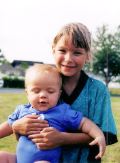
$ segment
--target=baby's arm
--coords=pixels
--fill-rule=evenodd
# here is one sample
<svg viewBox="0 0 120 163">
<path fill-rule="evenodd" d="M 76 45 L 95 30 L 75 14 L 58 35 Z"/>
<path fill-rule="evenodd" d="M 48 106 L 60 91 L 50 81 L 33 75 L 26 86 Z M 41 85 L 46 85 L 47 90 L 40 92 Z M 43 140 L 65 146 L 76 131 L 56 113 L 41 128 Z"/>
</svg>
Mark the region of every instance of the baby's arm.
<svg viewBox="0 0 120 163">
<path fill-rule="evenodd" d="M 5 123 L 4 121 L 1 125 L 0 123 L 0 138 L 1 138 L 11 135 L 13 132 L 12 127 L 8 124 L 7 120 Z"/>
<path fill-rule="evenodd" d="M 99 147 L 99 152 L 97 156 L 95 157 L 96 159 L 101 158 L 104 154 L 106 146 L 105 139 L 103 132 L 98 128 L 96 124 L 95 124 L 90 120 L 87 118 L 83 118 L 79 127 L 80 130 L 82 130 L 82 132 L 86 133 L 93 138 L 95 139 L 89 144 L 91 145 L 95 145 L 96 143 Z"/>
</svg>

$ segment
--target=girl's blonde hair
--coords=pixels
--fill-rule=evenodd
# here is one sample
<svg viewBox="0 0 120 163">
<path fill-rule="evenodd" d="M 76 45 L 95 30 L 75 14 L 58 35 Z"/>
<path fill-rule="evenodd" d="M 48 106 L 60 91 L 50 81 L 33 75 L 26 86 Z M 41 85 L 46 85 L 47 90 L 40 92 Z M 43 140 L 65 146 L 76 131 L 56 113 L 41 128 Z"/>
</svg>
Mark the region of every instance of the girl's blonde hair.
<svg viewBox="0 0 120 163">
<path fill-rule="evenodd" d="M 84 48 L 88 53 L 91 49 L 91 35 L 87 27 L 81 23 L 71 23 L 67 24 L 61 28 L 61 29 L 54 38 L 53 41 L 52 47 L 54 48 L 62 36 L 66 36 L 70 38 L 71 39 L 74 46 L 77 47 Z"/>
</svg>

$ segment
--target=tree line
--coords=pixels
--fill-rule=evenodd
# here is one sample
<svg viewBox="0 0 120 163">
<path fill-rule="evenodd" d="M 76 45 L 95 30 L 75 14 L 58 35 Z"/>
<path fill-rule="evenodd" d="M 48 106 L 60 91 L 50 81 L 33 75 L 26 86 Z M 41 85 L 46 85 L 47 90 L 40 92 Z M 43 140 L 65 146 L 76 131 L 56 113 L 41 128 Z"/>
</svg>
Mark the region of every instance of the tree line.
<svg viewBox="0 0 120 163">
<path fill-rule="evenodd" d="M 116 31 L 112 32 L 109 32 L 109 30 L 108 25 L 102 25 L 102 26 L 97 28 L 95 35 L 95 36 L 92 41 L 92 50 L 93 58 L 92 62 L 88 65 L 85 66 L 85 69 L 89 72 L 93 72 L 93 73 L 103 77 L 106 84 L 107 86 L 111 80 L 112 81 L 117 78 L 117 79 L 120 83 L 120 24 L 117 28 Z M 2 61 L 0 58 L 0 64 L 4 64 L 5 62 L 9 62 L 4 59 L 4 61 L 2 57 Z M 0 51 L 0 55 L 2 53 L 1 49 Z"/>
<path fill-rule="evenodd" d="M 92 58 L 93 58 L 90 64 L 86 65 L 85 69 L 89 72 L 91 72 L 102 77 L 104 80 L 107 86 L 108 86 L 109 82 L 115 80 L 113 81 L 118 80 L 116 81 L 120 82 L 120 24 L 117 28 L 116 31 L 112 32 L 109 32 L 109 30 L 108 25 L 102 25 L 102 26 L 97 28 L 95 35 L 92 41 Z"/>
</svg>

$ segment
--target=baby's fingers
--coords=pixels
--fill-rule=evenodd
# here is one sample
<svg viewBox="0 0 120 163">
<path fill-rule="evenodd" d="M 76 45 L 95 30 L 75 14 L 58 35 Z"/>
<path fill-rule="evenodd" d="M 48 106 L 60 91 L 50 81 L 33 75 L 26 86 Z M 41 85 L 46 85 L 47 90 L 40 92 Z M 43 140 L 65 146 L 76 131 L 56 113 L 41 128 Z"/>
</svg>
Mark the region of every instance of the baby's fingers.
<svg viewBox="0 0 120 163">
<path fill-rule="evenodd" d="M 105 148 L 103 146 L 99 146 L 99 152 L 95 157 L 95 159 L 99 159 L 102 158 L 103 154 L 104 156 Z"/>
<path fill-rule="evenodd" d="M 105 141 L 97 141 L 100 139 L 96 139 L 94 140 L 90 143 L 88 144 L 91 145 L 98 145 L 99 149 L 99 153 L 97 154 L 95 158 L 98 159 L 99 159 L 104 155 L 106 147 Z"/>
<path fill-rule="evenodd" d="M 93 145 L 97 144 L 98 142 L 96 139 L 94 140 L 90 143 L 88 144 L 92 146 Z"/>
<path fill-rule="evenodd" d="M 94 157 L 97 159 L 103 158 L 101 157 L 104 155 L 105 151 L 105 147 L 101 146 L 99 146 L 99 153 Z"/>
<path fill-rule="evenodd" d="M 100 152 L 99 154 L 95 156 L 95 159 L 99 159 L 103 157 L 102 156 Z"/>
</svg>

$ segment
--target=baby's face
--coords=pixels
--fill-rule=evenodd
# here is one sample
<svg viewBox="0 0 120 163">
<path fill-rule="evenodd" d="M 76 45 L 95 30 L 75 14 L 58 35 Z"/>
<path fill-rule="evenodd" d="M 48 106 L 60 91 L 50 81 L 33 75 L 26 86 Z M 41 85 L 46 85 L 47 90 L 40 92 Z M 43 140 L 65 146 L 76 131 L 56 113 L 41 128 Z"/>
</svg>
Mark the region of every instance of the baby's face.
<svg viewBox="0 0 120 163">
<path fill-rule="evenodd" d="M 38 110 L 41 111 L 45 111 L 52 107 L 56 106 L 57 103 L 60 96 L 60 87 L 59 78 L 53 73 L 48 72 L 40 73 L 42 72 L 35 74 L 33 74 L 33 75 L 30 80 L 31 81 L 27 84 L 27 88 L 26 90 L 28 98 L 29 101 L 33 108 Z"/>
</svg>

